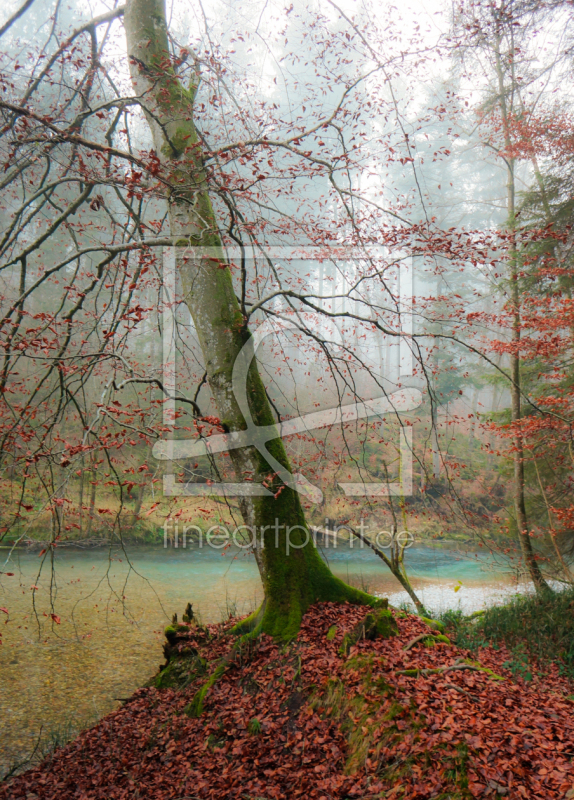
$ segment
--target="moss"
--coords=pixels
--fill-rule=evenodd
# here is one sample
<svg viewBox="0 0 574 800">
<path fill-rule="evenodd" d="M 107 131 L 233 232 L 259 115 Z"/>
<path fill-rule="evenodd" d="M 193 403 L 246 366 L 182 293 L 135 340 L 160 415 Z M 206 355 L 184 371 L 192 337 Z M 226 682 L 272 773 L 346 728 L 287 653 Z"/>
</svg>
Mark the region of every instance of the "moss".
<svg viewBox="0 0 574 800">
<path fill-rule="evenodd" d="M 388 638 L 398 634 L 398 626 L 391 612 L 385 608 L 380 608 L 376 613 L 368 614 L 365 620 L 365 638 L 369 639 L 382 638 Z"/>
<path fill-rule="evenodd" d="M 436 633 L 438 634 L 429 634 L 422 642 L 423 646 L 428 647 L 434 647 L 441 643 L 444 644 L 451 645 L 452 643 L 450 639 L 445 635 Z"/>
<path fill-rule="evenodd" d="M 446 632 L 446 626 L 442 622 L 425 617 L 420 618 L 431 628 L 438 631 L 443 634 L 447 633 Z"/>
<path fill-rule="evenodd" d="M 393 616 L 391 611 L 384 607 L 367 614 L 365 618 L 349 633 L 344 636 L 343 641 L 339 649 L 339 653 L 344 656 L 348 655 L 350 649 L 362 639 L 373 640 L 379 638 L 390 638 L 398 633 L 398 629 L 396 621 Z"/>
<path fill-rule="evenodd" d="M 466 743 L 461 742 L 454 745 L 454 753 L 450 747 L 451 752 L 444 754 L 440 752 L 445 746 L 440 746 L 431 753 L 428 754 L 429 762 L 440 760 L 444 766 L 444 775 L 452 784 L 452 789 L 444 793 L 437 795 L 437 800 L 470 800 L 473 796 L 469 789 L 468 769 L 469 751 Z M 496 793 L 494 797 L 500 797 Z"/>
<path fill-rule="evenodd" d="M 487 674 L 494 680 L 502 681 L 506 680 L 504 676 L 501 676 L 494 672 L 490 669 L 483 666 L 478 661 L 474 661 L 470 659 L 465 659 L 464 663 L 475 667 L 481 671 Z"/>
<path fill-rule="evenodd" d="M 336 636 L 338 628 L 338 626 L 336 625 L 332 625 L 327 633 L 326 637 L 328 641 L 332 641 Z"/>
<path fill-rule="evenodd" d="M 237 634 L 243 634 L 252 632 L 259 626 L 263 614 L 264 604 L 241 621 L 235 624 L 231 630 L 232 633 Z"/>
<path fill-rule="evenodd" d="M 401 674 L 406 676 L 407 677 L 418 677 L 420 673 L 420 669 L 408 669 L 404 670 L 401 670 Z"/>
<path fill-rule="evenodd" d="M 206 741 L 206 745 L 209 750 L 213 751 L 216 749 L 220 749 L 224 747 L 226 743 L 225 737 L 219 737 L 212 733 L 208 735 Z"/>
<path fill-rule="evenodd" d="M 221 663 L 214 671 L 206 682 L 194 696 L 192 700 L 184 709 L 183 713 L 190 718 L 199 718 L 203 712 L 204 702 L 206 697 L 213 686 L 222 676 L 225 672 L 227 664 Z"/>
<path fill-rule="evenodd" d="M 178 637 L 178 636 L 183 635 L 189 634 L 190 630 L 189 625 L 185 624 L 174 624 L 172 623 L 165 628 L 164 633 L 166 638 L 170 644 L 174 644 Z"/>
<path fill-rule="evenodd" d="M 172 657 L 170 663 L 153 678 L 150 684 L 154 686 L 158 689 L 173 688 L 182 690 L 195 680 L 206 674 L 207 668 L 207 664 L 206 660 L 195 655 L 185 655 L 178 657 Z"/>
<path fill-rule="evenodd" d="M 404 713 L 405 709 L 402 705 L 395 701 L 393 701 L 389 709 L 385 714 L 384 718 L 388 721 L 393 721 Z"/>
<path fill-rule="evenodd" d="M 387 681 L 384 677 L 380 677 L 374 682 L 373 687 L 376 692 L 384 697 L 387 697 L 394 694 L 396 692 L 396 688 L 387 682 Z"/>
<path fill-rule="evenodd" d="M 168 688 L 174 685 L 176 681 L 176 677 L 174 671 L 174 664 L 169 664 L 166 668 L 161 671 L 154 679 L 154 684 L 155 688 L 159 689 Z"/>
</svg>

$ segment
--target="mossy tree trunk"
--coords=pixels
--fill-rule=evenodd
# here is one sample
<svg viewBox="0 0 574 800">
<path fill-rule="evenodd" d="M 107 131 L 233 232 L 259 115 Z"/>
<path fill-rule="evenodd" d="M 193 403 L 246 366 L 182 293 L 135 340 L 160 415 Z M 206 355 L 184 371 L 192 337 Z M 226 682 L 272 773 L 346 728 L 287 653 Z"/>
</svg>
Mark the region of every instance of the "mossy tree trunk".
<svg viewBox="0 0 574 800">
<path fill-rule="evenodd" d="M 131 76 L 135 92 L 141 98 L 156 150 L 169 184 L 169 221 L 186 303 L 192 316 L 203 355 L 209 384 L 222 423 L 228 431 L 242 430 L 248 427 L 232 388 L 232 373 L 235 360 L 251 335 L 237 300 L 209 194 L 200 140 L 194 122 L 194 101 L 198 82 L 185 88 L 173 68 L 169 52 L 164 0 L 128 0 L 124 17 Z M 255 531 L 255 553 L 265 592 L 264 605 L 251 621 L 256 627 L 280 639 L 289 639 L 296 635 L 304 611 L 314 601 L 347 601 L 372 605 L 377 602 L 373 597 L 350 587 L 332 575 L 310 539 L 298 493 L 284 484 L 259 452 L 253 447 L 232 450 L 230 455 L 237 480 L 266 481 L 273 494 L 264 497 L 242 498 L 240 504 L 245 524 Z M 274 418 L 254 359 L 246 376 L 248 401 L 253 422 L 259 426 L 274 425 Z M 291 473 L 283 442 L 279 437 L 267 444 L 269 454 Z M 196 248 L 210 248 L 209 256 L 201 256 Z"/>
</svg>

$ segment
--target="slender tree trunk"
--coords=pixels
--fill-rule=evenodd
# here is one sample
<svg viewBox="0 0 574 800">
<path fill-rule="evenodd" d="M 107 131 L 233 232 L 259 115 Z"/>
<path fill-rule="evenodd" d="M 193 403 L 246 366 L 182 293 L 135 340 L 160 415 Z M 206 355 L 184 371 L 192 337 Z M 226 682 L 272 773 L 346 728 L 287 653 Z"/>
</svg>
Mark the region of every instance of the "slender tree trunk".
<svg viewBox="0 0 574 800">
<path fill-rule="evenodd" d="M 133 513 L 131 517 L 130 526 L 131 528 L 136 523 L 139 517 L 143 503 L 143 499 L 145 492 L 146 484 L 144 480 L 138 487 L 138 492 L 135 501 Z"/>
<path fill-rule="evenodd" d="M 394 538 L 391 544 L 390 556 L 387 556 L 382 550 L 360 531 L 359 532 L 348 526 L 349 531 L 375 552 L 378 557 L 383 561 L 400 584 L 407 593 L 413 602 L 420 616 L 426 617 L 428 613 L 412 586 L 404 565 L 404 553 L 405 547 Z M 396 529 L 393 525 L 393 537 L 396 537 Z"/>
<path fill-rule="evenodd" d="M 91 478 L 90 485 L 90 498 L 88 510 L 88 524 L 86 533 L 87 539 L 91 535 L 93 524 L 97 491 L 97 483 L 96 479 L 97 475 L 96 466 L 96 456 L 93 451 L 90 457 L 91 465 L 90 474 Z"/>
<path fill-rule="evenodd" d="M 542 575 L 533 549 L 528 527 L 525 498 L 524 455 L 523 435 L 517 426 L 514 441 L 513 465 L 514 469 L 514 502 L 519 541 L 523 558 L 537 591 L 549 590 L 549 587 Z M 518 302 L 518 291 L 516 270 L 514 266 L 512 274 L 514 311 L 512 334 L 512 342 L 517 345 L 516 353 L 511 354 L 511 375 L 513 382 L 511 389 L 511 418 L 514 423 L 520 423 L 522 418 L 521 409 L 521 390 L 520 359 L 518 347 L 520 340 L 520 314 Z"/>
<path fill-rule="evenodd" d="M 80 474 L 80 478 L 78 508 L 79 517 L 78 522 L 80 530 L 80 535 L 82 532 L 83 513 L 84 491 L 84 485 L 85 477 L 84 473 L 85 463 L 85 458 L 82 453 L 80 464 L 81 464 Z"/>
<path fill-rule="evenodd" d="M 519 542 L 523 559 L 537 591 L 549 591 L 549 587 L 542 575 L 533 548 L 528 526 L 525 498 L 524 457 L 524 442 L 520 424 L 522 418 L 521 401 L 520 346 L 521 332 L 521 311 L 519 277 L 519 254 L 513 241 L 509 255 L 509 270 L 512 311 L 512 330 L 511 341 L 514 346 L 510 356 L 511 386 L 511 418 L 515 426 L 513 464 L 514 503 Z M 499 91 L 499 103 L 503 126 L 506 151 L 510 151 L 511 143 L 509 128 L 509 111 L 507 105 L 499 38 L 497 39 L 495 52 Z M 507 155 L 507 194 L 508 228 L 513 236 L 516 229 L 515 188 L 515 160 Z"/>
<path fill-rule="evenodd" d="M 210 388 L 223 426 L 229 431 L 244 430 L 247 424 L 233 390 L 232 372 L 235 361 L 251 337 L 237 300 L 209 194 L 199 138 L 193 119 L 197 81 L 186 89 L 176 75 L 170 61 L 164 2 L 160 0 L 128 0 L 125 13 L 125 25 L 130 69 L 135 93 L 143 99 L 145 114 L 152 133 L 156 150 L 171 188 L 168 200 L 169 221 L 186 303 L 194 323 L 204 360 Z M 267 497 L 242 498 L 240 504 L 243 520 L 252 529 L 255 553 L 265 592 L 265 603 L 251 622 L 259 629 L 281 639 L 289 639 L 296 635 L 306 608 L 315 600 L 348 601 L 373 605 L 377 600 L 335 578 L 317 551 L 309 534 L 298 493 L 284 483 L 257 449 L 248 447 L 231 450 L 230 455 L 237 480 L 266 481 L 272 492 Z M 250 414 L 256 426 L 273 425 L 275 421 L 254 358 L 246 374 L 246 386 Z M 280 437 L 267 444 L 267 450 L 285 471 L 292 472 Z M 210 248 L 208 255 L 203 255 L 195 248 Z"/>
<path fill-rule="evenodd" d="M 128 527 L 133 528 L 137 522 L 141 511 L 144 496 L 148 483 L 142 473 L 142 481 L 138 488 L 134 506 L 133 512 L 129 519 Z M 153 444 L 150 444 L 146 452 L 144 459 L 144 464 L 147 464 L 152 456 Z"/>
<path fill-rule="evenodd" d="M 473 392 L 472 407 L 472 416 L 469 433 L 468 442 L 468 462 L 470 467 L 472 467 L 474 450 L 475 445 L 476 423 L 479 390 L 475 387 Z"/>
</svg>

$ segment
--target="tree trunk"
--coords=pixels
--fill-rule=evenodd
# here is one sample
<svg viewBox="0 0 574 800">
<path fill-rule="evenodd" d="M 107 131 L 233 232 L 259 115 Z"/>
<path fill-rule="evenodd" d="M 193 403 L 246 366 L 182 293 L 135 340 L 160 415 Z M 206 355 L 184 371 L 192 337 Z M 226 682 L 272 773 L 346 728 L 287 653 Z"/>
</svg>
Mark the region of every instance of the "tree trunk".
<svg viewBox="0 0 574 800">
<path fill-rule="evenodd" d="M 514 346 L 510 358 L 511 380 L 511 419 L 515 425 L 513 462 L 514 472 L 514 502 L 519 542 L 523 559 L 537 591 L 551 591 L 542 575 L 533 549 L 528 527 L 525 499 L 524 456 L 523 436 L 520 429 L 521 409 L 520 343 L 521 335 L 521 312 L 519 278 L 519 254 L 513 240 L 509 254 L 509 270 L 512 311 L 512 331 L 511 340 Z M 510 117 L 507 105 L 499 38 L 497 38 L 495 54 L 499 91 L 499 104 L 501 113 L 506 150 L 510 152 L 511 142 L 509 125 Z M 515 160 L 511 157 L 506 157 L 508 229 L 514 235 L 516 229 L 515 188 Z"/>
<path fill-rule="evenodd" d="M 139 485 L 137 495 L 135 501 L 134 507 L 130 522 L 130 527 L 132 527 L 137 523 L 141 510 L 146 487 L 145 479 L 141 481 L 143 482 Z"/>
<path fill-rule="evenodd" d="M 475 387 L 473 391 L 472 408 L 472 416 L 469 433 L 468 442 L 468 466 L 472 468 L 475 443 L 477 412 L 479 390 Z"/>
<path fill-rule="evenodd" d="M 95 452 L 92 452 L 90 456 L 91 467 L 90 468 L 90 475 L 91 479 L 90 484 L 90 498 L 88 512 L 88 524 L 86 534 L 86 538 L 89 538 L 92 532 L 93 523 L 95 511 L 95 507 L 97 492 L 97 458 Z"/>
<path fill-rule="evenodd" d="M 203 356 L 209 384 L 223 426 L 227 431 L 245 430 L 247 424 L 232 387 L 232 371 L 236 359 L 251 336 L 237 300 L 209 194 L 199 138 L 193 120 L 194 101 L 197 83 L 186 89 L 176 75 L 170 61 L 164 0 L 128 0 L 124 14 L 130 70 L 135 93 L 143 98 L 145 114 L 152 133 L 155 147 L 170 186 L 168 205 L 170 228 L 185 299 L 195 326 Z M 252 529 L 255 554 L 265 593 L 265 603 L 251 622 L 259 629 L 285 641 L 295 636 L 306 608 L 315 601 L 347 601 L 372 605 L 378 602 L 374 598 L 348 586 L 334 576 L 320 556 L 309 534 L 298 493 L 278 478 L 276 471 L 254 447 L 233 449 L 230 453 L 236 479 L 261 483 L 265 479 L 272 493 L 267 497 L 241 498 L 240 507 L 245 524 Z M 274 419 L 254 358 L 247 371 L 246 382 L 249 410 L 255 426 L 274 425 Z M 292 472 L 280 437 L 266 444 L 268 452 L 287 473 Z M 194 248 L 210 248 L 209 255 L 202 255 Z"/>
<path fill-rule="evenodd" d="M 84 473 L 85 465 L 85 458 L 83 454 L 82 454 L 80 462 L 81 467 L 80 468 L 79 494 L 78 505 L 78 522 L 80 531 L 80 535 L 82 532 L 83 513 L 84 491 L 84 487 L 85 477 Z"/>
</svg>

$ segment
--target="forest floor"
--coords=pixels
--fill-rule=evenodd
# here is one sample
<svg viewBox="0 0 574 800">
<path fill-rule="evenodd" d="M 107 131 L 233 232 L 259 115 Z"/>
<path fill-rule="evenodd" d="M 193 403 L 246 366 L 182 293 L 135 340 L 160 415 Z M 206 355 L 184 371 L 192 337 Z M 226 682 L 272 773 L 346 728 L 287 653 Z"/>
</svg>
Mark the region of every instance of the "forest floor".
<svg viewBox="0 0 574 800">
<path fill-rule="evenodd" d="M 388 638 L 361 639 L 346 653 L 342 639 L 365 619 L 366 609 L 348 605 L 318 604 L 308 611 L 296 643 L 280 646 L 265 636 L 231 653 L 230 621 L 202 628 L 191 625 L 171 646 L 171 661 L 146 688 L 140 689 L 122 706 L 37 767 L 0 786 L 1 800 L 205 800 L 295 800 L 391 799 L 428 800 L 461 800 L 475 797 L 542 800 L 574 798 L 574 686 L 554 664 L 534 672 L 529 681 L 507 669 L 510 657 L 504 646 L 471 652 L 451 644 L 418 617 L 394 611 L 399 633 Z M 225 656 L 226 667 L 205 698 L 202 716 L 193 716 L 196 694 Z"/>
</svg>

